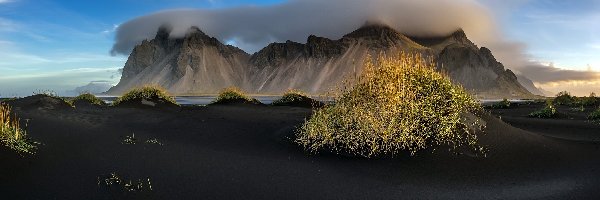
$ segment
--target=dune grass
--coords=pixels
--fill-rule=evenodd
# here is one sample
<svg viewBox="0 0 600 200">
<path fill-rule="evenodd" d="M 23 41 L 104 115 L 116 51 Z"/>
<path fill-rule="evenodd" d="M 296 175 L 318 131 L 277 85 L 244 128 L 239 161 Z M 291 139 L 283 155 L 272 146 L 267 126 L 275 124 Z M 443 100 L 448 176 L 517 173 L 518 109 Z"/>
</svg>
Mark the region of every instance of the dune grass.
<svg viewBox="0 0 600 200">
<path fill-rule="evenodd" d="M 90 93 L 83 93 L 72 99 L 71 100 L 71 104 L 72 104 L 77 101 L 86 101 L 94 105 L 102 106 L 105 105 L 105 102 L 94 95 Z"/>
<path fill-rule="evenodd" d="M 279 99 L 275 100 L 272 104 L 272 105 L 279 106 L 287 106 L 291 105 L 308 106 L 315 107 L 320 106 L 318 101 L 316 101 L 303 92 L 302 92 L 298 90 L 289 90 Z"/>
<path fill-rule="evenodd" d="M 555 118 L 558 114 L 553 102 L 554 101 L 548 100 L 545 107 L 542 109 L 531 113 L 527 116 L 534 118 Z"/>
<path fill-rule="evenodd" d="M 74 107 L 73 102 L 67 98 L 59 96 L 55 91 L 51 90 L 42 90 L 38 89 L 38 90 L 33 92 L 33 95 L 40 95 L 44 96 L 61 100 L 69 105 L 69 106 Z"/>
<path fill-rule="evenodd" d="M 238 88 L 234 87 L 231 87 L 223 89 L 217 97 L 211 104 L 218 104 L 239 103 L 251 103 L 256 104 L 260 103 L 259 101 L 246 95 L 243 91 Z"/>
<path fill-rule="evenodd" d="M 37 147 L 37 143 L 33 142 L 29 139 L 25 130 L 20 127 L 20 119 L 11 113 L 11 108 L 8 104 L 0 103 L 0 140 L 4 145 L 21 154 L 34 154 Z"/>
<path fill-rule="evenodd" d="M 453 148 L 468 147 L 478 151 L 484 151 L 477 144 L 477 134 L 473 127 L 482 127 L 477 119 L 467 122 L 468 115 L 473 112 L 478 112 L 482 110 L 481 104 L 476 100 L 460 86 L 452 84 L 448 76 L 436 71 L 434 61 L 417 54 L 402 53 L 394 57 L 379 56 L 375 61 L 369 57 L 365 62 L 364 71 L 358 80 L 354 81 L 356 84 L 343 91 L 334 104 L 315 110 L 313 115 L 299 129 L 296 134 L 296 142 L 307 150 L 314 153 L 323 150 L 349 154 L 357 156 L 370 157 L 385 154 L 393 155 L 408 152 L 413 155 L 420 150 L 433 146 L 447 145 Z"/>
<path fill-rule="evenodd" d="M 600 108 L 597 109 L 591 113 L 589 114 L 588 119 L 591 120 L 596 121 L 600 121 Z"/>
<path fill-rule="evenodd" d="M 503 100 L 499 102 L 492 105 L 491 108 L 496 109 L 507 109 L 511 107 L 511 104 L 509 100 L 505 99 L 503 99 Z"/>
<path fill-rule="evenodd" d="M 168 95 L 167 91 L 163 88 L 159 86 L 142 86 L 144 87 L 136 88 L 132 89 L 114 101 L 113 106 L 116 106 L 126 102 L 128 102 L 146 99 L 147 100 L 157 99 L 158 100 L 162 100 L 166 102 L 171 103 L 175 105 L 178 105 L 174 98 Z"/>
</svg>

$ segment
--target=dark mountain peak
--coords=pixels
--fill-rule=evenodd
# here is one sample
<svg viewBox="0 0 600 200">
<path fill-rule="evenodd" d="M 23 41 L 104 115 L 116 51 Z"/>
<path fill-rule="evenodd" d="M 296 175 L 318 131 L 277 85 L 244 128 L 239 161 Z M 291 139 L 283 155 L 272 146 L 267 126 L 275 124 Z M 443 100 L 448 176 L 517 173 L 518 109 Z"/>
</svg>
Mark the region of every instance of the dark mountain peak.
<svg viewBox="0 0 600 200">
<path fill-rule="evenodd" d="M 194 36 L 198 36 L 208 38 L 210 38 L 210 36 L 206 35 L 199 27 L 195 26 L 191 26 L 187 31 L 186 33 L 186 37 Z"/>
<path fill-rule="evenodd" d="M 171 32 L 172 32 L 173 27 L 167 24 L 164 24 L 159 27 L 157 33 L 155 37 L 156 40 L 168 40 Z"/>
<path fill-rule="evenodd" d="M 379 23 L 370 22 L 366 22 L 365 24 L 358 29 L 344 36 L 344 37 L 349 38 L 375 38 L 375 39 L 379 38 L 392 37 L 397 37 L 400 33 L 391 27 L 385 24 Z"/>
<path fill-rule="evenodd" d="M 452 44 L 458 44 L 461 46 L 466 46 L 472 48 L 477 48 L 475 44 L 470 41 L 467 36 L 463 29 L 460 28 L 455 31 L 447 35 L 439 36 L 410 36 L 409 38 L 420 45 L 432 48 L 440 48 L 440 50 Z"/>
</svg>

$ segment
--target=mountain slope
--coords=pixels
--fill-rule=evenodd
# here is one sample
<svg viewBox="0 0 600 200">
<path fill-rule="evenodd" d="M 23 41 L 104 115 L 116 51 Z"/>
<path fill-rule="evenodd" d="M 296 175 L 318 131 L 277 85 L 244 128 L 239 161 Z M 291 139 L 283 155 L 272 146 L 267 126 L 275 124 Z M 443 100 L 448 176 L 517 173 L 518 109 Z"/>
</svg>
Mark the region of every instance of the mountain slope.
<svg viewBox="0 0 600 200">
<path fill-rule="evenodd" d="M 339 86 L 345 80 L 359 75 L 362 70 L 362 64 L 367 55 L 377 55 L 381 53 L 392 55 L 401 52 L 415 52 L 433 56 L 438 62 L 438 69 L 448 73 L 453 80 L 483 98 L 528 98 L 534 96 L 518 82 L 515 75 L 496 60 L 488 48 L 479 48 L 469 40 L 464 32 L 460 30 L 448 36 L 426 38 L 408 37 L 385 25 L 368 24 L 336 40 L 310 35 L 305 44 L 289 41 L 282 43 L 273 43 L 251 55 L 235 47 L 223 44 L 216 39 L 206 35 L 196 27 L 192 27 L 184 39 L 170 39 L 167 28 L 161 28 L 153 40 L 143 42 L 134 49 L 125 66 L 121 82 L 107 93 L 119 95 L 132 87 L 148 84 L 157 84 L 166 88 L 175 95 L 213 94 L 225 87 L 236 86 L 254 94 L 280 94 L 289 89 L 296 89 L 315 94 L 327 92 Z"/>
</svg>

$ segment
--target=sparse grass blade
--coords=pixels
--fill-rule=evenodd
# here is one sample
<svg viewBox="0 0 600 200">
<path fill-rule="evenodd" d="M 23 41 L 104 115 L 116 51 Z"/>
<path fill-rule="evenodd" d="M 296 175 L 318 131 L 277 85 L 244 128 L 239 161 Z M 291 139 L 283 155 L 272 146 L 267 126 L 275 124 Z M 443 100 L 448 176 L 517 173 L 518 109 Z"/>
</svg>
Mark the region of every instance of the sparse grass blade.
<svg viewBox="0 0 600 200">
<path fill-rule="evenodd" d="M 35 154 L 35 149 L 36 151 L 38 142 L 34 142 L 29 139 L 25 130 L 21 128 L 20 123 L 20 119 L 11 113 L 11 108 L 8 104 L 0 103 L 0 140 L 4 145 L 21 154 Z"/>
</svg>

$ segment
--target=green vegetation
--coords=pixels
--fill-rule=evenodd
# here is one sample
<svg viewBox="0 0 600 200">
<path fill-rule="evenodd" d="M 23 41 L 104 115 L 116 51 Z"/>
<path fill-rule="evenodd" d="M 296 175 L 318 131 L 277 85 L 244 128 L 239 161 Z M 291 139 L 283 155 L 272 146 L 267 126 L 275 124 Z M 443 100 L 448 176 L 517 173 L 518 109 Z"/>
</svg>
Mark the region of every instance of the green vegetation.
<svg viewBox="0 0 600 200">
<path fill-rule="evenodd" d="M 545 107 L 542 109 L 541 110 L 530 113 L 528 116 L 534 118 L 553 118 L 557 116 L 557 112 L 556 109 L 551 100 L 548 100 Z"/>
<path fill-rule="evenodd" d="M 597 109 L 591 113 L 590 114 L 588 117 L 589 120 L 599 121 L 600 119 L 600 108 Z"/>
<path fill-rule="evenodd" d="M 97 183 L 99 187 L 102 186 L 109 188 L 109 189 L 115 187 L 119 190 L 126 192 L 134 192 L 151 191 L 153 190 L 151 180 L 150 178 L 143 179 L 131 180 L 123 178 L 114 172 L 107 175 L 97 177 Z"/>
<path fill-rule="evenodd" d="M 506 109 L 510 108 L 511 104 L 507 99 L 503 99 L 503 100 L 491 106 L 491 108 L 496 109 Z"/>
<path fill-rule="evenodd" d="M 555 104 L 558 105 L 570 105 L 574 103 L 575 102 L 575 98 L 574 97 L 570 95 L 570 93 L 566 91 L 561 91 L 563 92 L 558 93 L 555 98 L 554 101 Z"/>
<path fill-rule="evenodd" d="M 90 93 L 83 93 L 76 97 L 72 99 L 71 100 L 71 104 L 73 104 L 77 101 L 86 101 L 94 105 L 102 106 L 105 105 L 105 102 L 94 95 Z"/>
<path fill-rule="evenodd" d="M 21 129 L 20 124 L 20 119 L 13 115 L 11 118 L 11 114 L 12 115 L 10 106 L 0 102 L 0 142 L 6 146 L 20 153 L 30 154 L 34 154 L 38 143 L 31 141 L 27 136 L 25 130 Z"/>
<path fill-rule="evenodd" d="M 156 145 L 163 146 L 163 143 L 159 141 L 159 140 L 155 138 L 150 138 L 152 139 L 148 139 L 144 142 L 147 144 L 152 144 Z"/>
<path fill-rule="evenodd" d="M 50 97 L 59 98 L 60 98 L 56 92 L 52 90 L 38 90 L 33 92 L 34 95 L 42 95 Z"/>
<path fill-rule="evenodd" d="M 279 106 L 297 106 L 314 107 L 318 107 L 323 105 L 319 102 L 309 97 L 304 93 L 300 91 L 294 90 L 289 90 L 279 99 L 273 102 L 272 105 Z"/>
<path fill-rule="evenodd" d="M 221 104 L 238 103 L 242 103 L 261 104 L 258 100 L 248 97 L 244 92 L 239 89 L 235 87 L 228 87 L 230 88 L 225 88 L 211 104 Z"/>
<path fill-rule="evenodd" d="M 67 98 L 58 96 L 58 95 L 55 91 L 51 90 L 38 90 L 33 92 L 33 95 L 40 95 L 52 98 L 58 99 L 64 102 L 69 105 L 69 106 L 74 107 L 73 102 L 68 99 Z"/>
<path fill-rule="evenodd" d="M 596 97 L 596 94 L 592 92 L 588 97 L 576 97 L 575 100 L 574 105 L 579 106 L 594 106 L 598 105 L 598 97 Z"/>
<path fill-rule="evenodd" d="M 173 97 L 169 96 L 165 89 L 158 86 L 144 86 L 140 88 L 135 88 L 129 91 L 122 96 L 116 99 L 113 105 L 116 106 L 128 102 L 139 100 L 159 100 L 173 104 L 178 105 Z"/>
<path fill-rule="evenodd" d="M 558 93 L 554 99 L 554 101 L 555 105 L 559 105 L 577 107 L 581 108 L 582 107 L 586 107 L 595 106 L 599 104 L 600 102 L 596 96 L 596 94 L 592 92 L 589 96 L 585 97 L 580 97 L 572 96 L 569 92 L 565 91 Z"/>
<path fill-rule="evenodd" d="M 482 111 L 480 103 L 476 100 L 460 86 L 452 84 L 449 77 L 440 73 L 435 70 L 435 62 L 431 59 L 425 59 L 419 54 L 410 54 L 402 53 L 395 57 L 388 57 L 381 56 L 374 62 L 370 57 L 366 60 L 363 74 L 355 81 L 355 85 L 342 92 L 341 96 L 337 98 L 335 104 L 316 110 L 311 118 L 306 121 L 298 130 L 295 141 L 309 151 L 314 153 L 322 150 L 326 150 L 366 157 L 388 154 L 395 155 L 407 150 L 412 156 L 418 151 L 433 146 L 449 145 L 451 148 L 468 147 L 480 152 L 484 150 L 477 145 L 477 130 L 482 127 L 477 118 L 470 113 Z"/>
<path fill-rule="evenodd" d="M 133 145 L 137 143 L 137 139 L 135 137 L 135 133 L 134 133 L 130 136 L 124 136 L 126 137 L 122 140 L 122 144 Z"/>
</svg>

